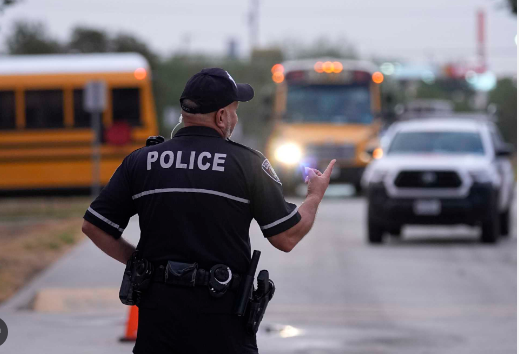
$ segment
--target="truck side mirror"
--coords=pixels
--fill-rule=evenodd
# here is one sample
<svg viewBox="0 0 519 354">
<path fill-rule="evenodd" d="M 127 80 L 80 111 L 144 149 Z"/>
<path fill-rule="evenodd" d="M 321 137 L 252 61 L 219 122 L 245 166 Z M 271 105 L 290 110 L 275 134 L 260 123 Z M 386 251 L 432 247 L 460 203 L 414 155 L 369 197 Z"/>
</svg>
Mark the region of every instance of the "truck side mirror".
<svg viewBox="0 0 519 354">
<path fill-rule="evenodd" d="M 508 157 L 512 155 L 514 149 L 513 148 L 511 144 L 505 144 L 495 150 L 496 157 Z"/>
</svg>

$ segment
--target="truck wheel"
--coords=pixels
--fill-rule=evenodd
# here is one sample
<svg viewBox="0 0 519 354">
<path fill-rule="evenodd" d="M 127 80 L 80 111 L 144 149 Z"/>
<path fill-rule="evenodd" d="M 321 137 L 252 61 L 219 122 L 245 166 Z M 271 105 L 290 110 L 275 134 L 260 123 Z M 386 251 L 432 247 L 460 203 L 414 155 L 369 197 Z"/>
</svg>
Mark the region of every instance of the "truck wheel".
<svg viewBox="0 0 519 354">
<path fill-rule="evenodd" d="M 389 233 L 391 237 L 398 238 L 402 237 L 401 236 L 402 227 L 400 226 L 396 227 L 393 227 L 388 230 Z"/>
<path fill-rule="evenodd" d="M 363 189 L 361 183 L 359 182 L 360 183 L 356 183 L 353 185 L 355 190 L 355 194 L 356 196 L 360 196 L 363 195 L 364 190 Z"/>
<path fill-rule="evenodd" d="M 486 243 L 494 243 L 498 240 L 500 228 L 499 225 L 499 216 L 494 208 L 492 212 L 490 217 L 482 223 L 481 228 L 481 242 Z"/>
<path fill-rule="evenodd" d="M 381 244 L 383 241 L 384 231 L 385 231 L 383 227 L 382 227 L 378 224 L 370 220 L 369 222 L 368 220 L 368 242 L 372 244 Z"/>
<path fill-rule="evenodd" d="M 509 219 L 510 213 L 509 209 L 508 209 L 503 212 L 499 214 L 500 234 L 505 237 L 509 236 Z"/>
</svg>

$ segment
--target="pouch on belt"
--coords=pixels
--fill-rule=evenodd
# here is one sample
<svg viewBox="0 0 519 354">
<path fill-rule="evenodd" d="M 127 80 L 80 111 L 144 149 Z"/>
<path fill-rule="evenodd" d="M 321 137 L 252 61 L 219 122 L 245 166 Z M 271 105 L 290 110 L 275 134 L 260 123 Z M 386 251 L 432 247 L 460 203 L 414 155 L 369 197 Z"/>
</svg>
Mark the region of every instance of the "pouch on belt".
<svg viewBox="0 0 519 354">
<path fill-rule="evenodd" d="M 171 284 L 181 286 L 194 287 L 195 285 L 196 275 L 198 267 L 198 263 L 184 263 L 180 262 L 168 261 L 165 272 L 164 280 L 166 284 Z"/>
</svg>

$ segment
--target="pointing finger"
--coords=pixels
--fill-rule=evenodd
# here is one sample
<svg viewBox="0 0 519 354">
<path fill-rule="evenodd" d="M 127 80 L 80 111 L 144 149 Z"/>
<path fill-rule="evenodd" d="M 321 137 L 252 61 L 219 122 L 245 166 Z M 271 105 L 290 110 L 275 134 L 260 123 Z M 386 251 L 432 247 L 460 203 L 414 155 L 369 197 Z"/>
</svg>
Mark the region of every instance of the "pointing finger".
<svg viewBox="0 0 519 354">
<path fill-rule="evenodd" d="M 331 175 L 333 168 L 334 164 L 336 163 L 336 159 L 333 159 L 329 164 L 325 171 L 324 170 L 324 175 L 329 178 Z"/>
</svg>

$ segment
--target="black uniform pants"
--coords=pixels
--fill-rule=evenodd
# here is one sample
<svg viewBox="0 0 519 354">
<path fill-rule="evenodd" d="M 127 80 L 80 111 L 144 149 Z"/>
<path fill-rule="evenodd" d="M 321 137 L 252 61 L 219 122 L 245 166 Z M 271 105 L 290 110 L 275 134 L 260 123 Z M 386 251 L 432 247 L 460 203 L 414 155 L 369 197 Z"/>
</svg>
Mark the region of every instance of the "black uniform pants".
<svg viewBox="0 0 519 354">
<path fill-rule="evenodd" d="M 257 354 L 258 350 L 255 335 L 250 335 L 246 333 L 243 319 L 231 313 L 234 300 L 234 293 L 229 292 L 219 299 L 210 297 L 207 288 L 200 287 L 190 288 L 177 287 L 159 283 L 152 283 L 139 307 L 139 315 L 137 339 L 133 353 L 140 354 Z"/>
</svg>

